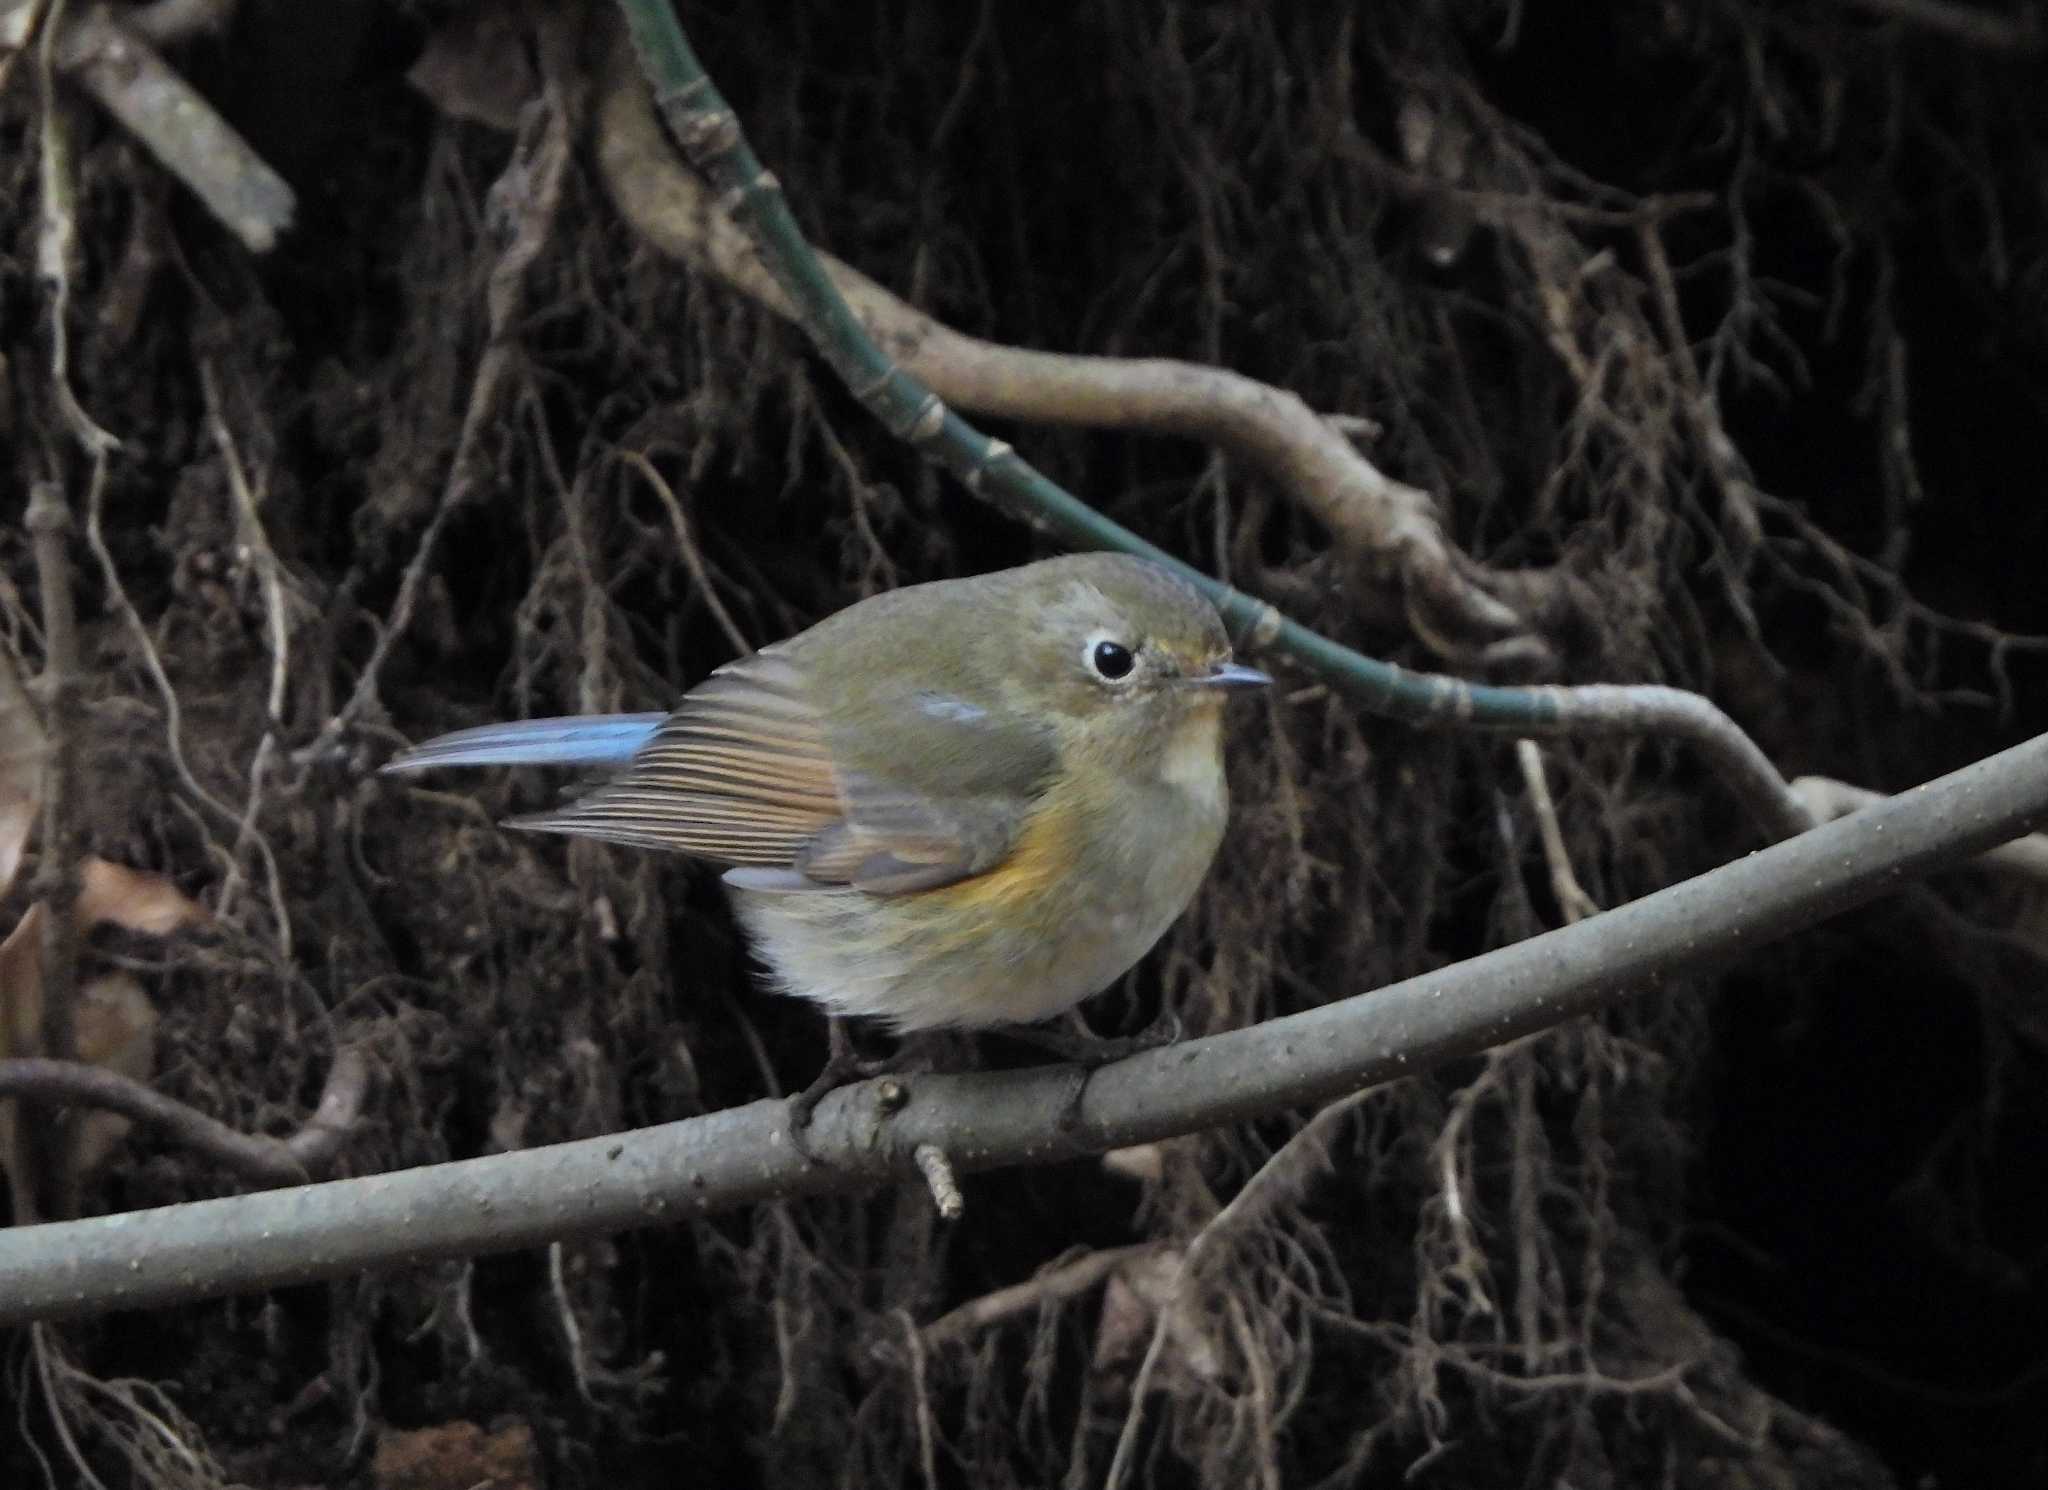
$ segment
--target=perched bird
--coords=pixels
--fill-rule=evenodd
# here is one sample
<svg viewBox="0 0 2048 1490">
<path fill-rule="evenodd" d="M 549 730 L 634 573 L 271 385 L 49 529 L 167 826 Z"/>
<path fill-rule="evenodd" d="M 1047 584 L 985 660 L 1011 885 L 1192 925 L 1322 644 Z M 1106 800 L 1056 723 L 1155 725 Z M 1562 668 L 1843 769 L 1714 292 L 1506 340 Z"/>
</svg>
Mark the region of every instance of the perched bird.
<svg viewBox="0 0 2048 1490">
<path fill-rule="evenodd" d="M 1234 660 L 1219 614 L 1201 593 L 1159 565 L 1123 555 L 1082 554 L 879 594 L 709 676 L 672 713 L 534 720 L 459 731 L 401 753 L 384 770 L 515 763 L 616 767 L 616 773 L 557 810 L 514 819 L 510 825 L 686 853 L 723 865 L 738 915 L 779 987 L 839 1014 L 878 1017 L 900 1032 L 1023 1024 L 1060 1014 L 1115 980 L 1154 945 L 1193 897 L 1218 848 L 1228 810 L 1220 737 L 1225 693 L 1271 680 Z"/>
</svg>

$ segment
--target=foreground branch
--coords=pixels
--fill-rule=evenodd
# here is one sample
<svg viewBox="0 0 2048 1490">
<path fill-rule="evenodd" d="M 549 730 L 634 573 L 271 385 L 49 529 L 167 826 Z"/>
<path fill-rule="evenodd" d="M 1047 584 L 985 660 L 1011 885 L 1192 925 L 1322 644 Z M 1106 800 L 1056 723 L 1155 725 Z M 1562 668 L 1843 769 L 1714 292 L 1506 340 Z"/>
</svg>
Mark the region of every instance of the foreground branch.
<svg viewBox="0 0 2048 1490">
<path fill-rule="evenodd" d="M 766 1201 L 918 1180 L 917 1148 L 932 1144 L 961 1171 L 1054 1160 L 1150 1141 L 1339 1096 L 1457 1059 L 1657 986 L 1660 979 L 1767 942 L 2048 822 L 2048 735 L 1629 905 L 1428 975 L 1239 1031 L 1146 1052 L 1092 1073 L 1075 1103 L 1073 1067 L 911 1078 L 899 1075 L 838 1090 L 819 1104 L 805 1139 L 814 1163 L 789 1142 L 787 1103 L 771 1100 L 636 1132 L 314 1186 L 0 1232 L 0 1325 L 153 1305 L 616 1232 Z M 883 1086 L 910 1091 L 907 1103 L 879 1101 Z"/>
</svg>

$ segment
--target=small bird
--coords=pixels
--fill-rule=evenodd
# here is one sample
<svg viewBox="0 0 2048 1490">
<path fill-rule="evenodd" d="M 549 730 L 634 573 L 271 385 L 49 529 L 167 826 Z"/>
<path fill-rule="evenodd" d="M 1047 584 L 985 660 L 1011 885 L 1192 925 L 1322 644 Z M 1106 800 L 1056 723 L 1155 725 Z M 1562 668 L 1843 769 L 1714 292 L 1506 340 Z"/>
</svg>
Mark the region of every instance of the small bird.
<svg viewBox="0 0 2048 1490">
<path fill-rule="evenodd" d="M 1221 752 L 1223 697 L 1271 679 L 1235 661 L 1219 613 L 1198 590 L 1154 562 L 1102 553 L 1061 557 L 989 574 L 910 586 L 864 599 L 791 638 L 717 669 L 670 713 L 532 720 L 461 730 L 402 752 L 385 772 L 474 764 L 560 764 L 617 770 L 558 810 L 512 819 L 511 826 L 686 853 L 721 865 L 740 919 L 779 987 L 840 1015 L 876 1017 L 898 1032 L 1019 1025 L 1054 1017 L 1104 988 L 1144 956 L 1193 898 L 1219 846 L 1229 808 Z"/>
</svg>

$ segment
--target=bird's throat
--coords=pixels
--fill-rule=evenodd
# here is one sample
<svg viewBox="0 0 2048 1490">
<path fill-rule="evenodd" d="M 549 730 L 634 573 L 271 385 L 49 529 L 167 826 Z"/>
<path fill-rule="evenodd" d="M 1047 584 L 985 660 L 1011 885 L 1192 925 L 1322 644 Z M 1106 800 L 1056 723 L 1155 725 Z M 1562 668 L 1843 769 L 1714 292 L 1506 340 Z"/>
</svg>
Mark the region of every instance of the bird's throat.
<svg viewBox="0 0 2048 1490">
<path fill-rule="evenodd" d="M 1224 803 L 1224 778 L 1221 755 L 1222 700 L 1200 701 L 1176 727 L 1158 761 L 1159 780 L 1185 794 L 1196 808 L 1214 810 Z"/>
</svg>

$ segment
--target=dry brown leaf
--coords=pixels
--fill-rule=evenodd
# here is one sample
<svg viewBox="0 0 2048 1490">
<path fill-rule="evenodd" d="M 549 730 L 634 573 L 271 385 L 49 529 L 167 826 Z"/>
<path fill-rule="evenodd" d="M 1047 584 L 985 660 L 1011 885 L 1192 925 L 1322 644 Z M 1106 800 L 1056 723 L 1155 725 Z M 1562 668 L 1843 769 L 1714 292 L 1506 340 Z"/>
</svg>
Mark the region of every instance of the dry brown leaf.
<svg viewBox="0 0 2048 1490">
<path fill-rule="evenodd" d="M 153 1075 L 158 1014 L 140 983 L 118 971 L 93 980 L 79 990 L 74 1014 L 77 1059 L 145 1082 Z M 209 914 L 164 876 L 89 856 L 81 866 L 81 883 L 73 914 L 84 927 L 112 923 L 140 933 L 162 935 L 206 920 Z M 0 1058 L 41 1056 L 43 1011 L 42 952 L 46 906 L 33 904 L 0 946 Z M 132 1124 L 116 1114 L 96 1110 L 82 1113 L 74 1124 L 66 1170 L 82 1181 L 103 1164 Z M 27 1171 L 15 1101 L 0 1101 L 0 1169 L 17 1181 Z M 33 1200 L 16 1189 L 16 1218 L 34 1214 Z"/>
<path fill-rule="evenodd" d="M 208 920 L 208 912 L 159 874 L 132 869 L 90 856 L 83 863 L 75 914 L 85 928 L 112 923 L 143 934 L 163 935 Z M 41 960 L 45 906 L 38 901 L 0 945 L 0 1058 L 43 1055 L 41 1036 L 42 1006 Z M 83 991 L 77 1015 L 80 1058 L 121 1070 L 109 1060 L 88 1054 L 86 1023 L 92 989 L 108 981 L 104 979 Z"/>
<path fill-rule="evenodd" d="M 473 1422 L 456 1421 L 436 1426 L 410 1430 L 388 1429 L 381 1434 L 371 1468 L 377 1490 L 531 1490 L 540 1483 L 540 1470 L 531 1427 L 516 1422 L 489 1434 Z"/>
<path fill-rule="evenodd" d="M 46 742 L 39 715 L 29 697 L 9 652 L 0 646 L 0 894 L 5 894 L 17 875 L 26 843 L 40 806 Z"/>
<path fill-rule="evenodd" d="M 142 934 L 163 935 L 208 920 L 209 912 L 178 890 L 170 880 L 154 872 L 137 870 L 89 855 L 83 862 L 76 911 L 80 924 L 88 928 L 111 923 Z"/>
</svg>

